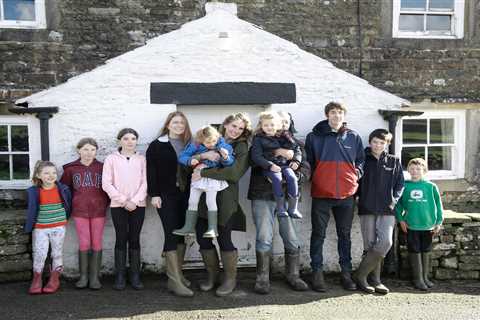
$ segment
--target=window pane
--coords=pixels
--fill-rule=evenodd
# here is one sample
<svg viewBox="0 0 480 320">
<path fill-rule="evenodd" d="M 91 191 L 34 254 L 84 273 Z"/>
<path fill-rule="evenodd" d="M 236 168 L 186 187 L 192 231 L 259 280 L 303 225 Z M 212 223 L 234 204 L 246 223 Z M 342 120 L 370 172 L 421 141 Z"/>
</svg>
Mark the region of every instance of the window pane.
<svg viewBox="0 0 480 320">
<path fill-rule="evenodd" d="M 0 151 L 8 151 L 8 126 L 0 126 Z"/>
<path fill-rule="evenodd" d="M 454 7 L 454 0 L 430 0 L 429 6 L 429 10 L 436 11 L 453 11 Z"/>
<path fill-rule="evenodd" d="M 422 15 L 410 15 L 402 14 L 400 15 L 399 24 L 399 30 L 404 31 L 419 32 L 417 31 L 423 32 L 424 30 L 424 16 Z"/>
<path fill-rule="evenodd" d="M 427 119 L 407 119 L 403 121 L 403 144 L 427 144 Z"/>
<path fill-rule="evenodd" d="M 28 139 L 28 127 L 26 126 L 11 126 L 11 135 L 12 151 L 27 151 L 29 150 Z"/>
<path fill-rule="evenodd" d="M 426 6 L 426 0 L 401 0 L 401 10 L 425 10 Z"/>
<path fill-rule="evenodd" d="M 452 170 L 452 147 L 428 147 L 428 164 L 429 170 Z"/>
<path fill-rule="evenodd" d="M 4 10 L 4 14 L 5 20 L 14 20 L 31 21 L 35 21 L 35 5 L 34 0 L 3 0 Z"/>
<path fill-rule="evenodd" d="M 401 153 L 401 160 L 404 170 L 407 170 L 407 166 L 409 161 L 414 158 L 421 158 L 425 159 L 425 147 L 403 147 Z"/>
<path fill-rule="evenodd" d="M 427 18 L 427 30 L 430 31 L 450 31 L 451 29 L 451 18 L 453 18 L 449 15 L 428 15 Z"/>
<path fill-rule="evenodd" d="M 454 119 L 430 119 L 430 143 L 454 143 Z"/>
<path fill-rule="evenodd" d="M 10 180 L 9 159 L 9 156 L 7 155 L 0 155 L 0 180 Z"/>
<path fill-rule="evenodd" d="M 29 155 L 14 155 L 12 156 L 13 166 L 13 179 L 29 179 L 30 175 L 29 168 Z"/>
</svg>

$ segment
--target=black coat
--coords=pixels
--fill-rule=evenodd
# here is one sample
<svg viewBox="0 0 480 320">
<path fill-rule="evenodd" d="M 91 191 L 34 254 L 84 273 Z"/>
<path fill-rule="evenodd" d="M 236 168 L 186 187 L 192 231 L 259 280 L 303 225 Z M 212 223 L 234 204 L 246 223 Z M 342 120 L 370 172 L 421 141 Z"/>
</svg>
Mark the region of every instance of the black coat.
<svg viewBox="0 0 480 320">
<path fill-rule="evenodd" d="M 262 133 L 255 134 L 252 144 L 251 153 L 251 159 L 255 165 L 259 166 L 266 170 L 267 170 L 274 164 L 280 166 L 284 166 L 288 165 L 290 161 L 294 161 L 300 164 L 302 160 L 302 152 L 299 145 L 288 131 L 284 131 L 278 135 L 272 136 L 268 136 Z M 282 148 L 294 151 L 294 157 L 289 161 L 283 157 L 274 155 L 274 150 Z"/>
<path fill-rule="evenodd" d="M 365 148 L 366 158 L 364 168 L 364 174 L 360 180 L 358 192 L 359 199 L 358 208 L 359 215 L 365 214 L 386 215 L 395 215 L 394 208 L 399 199 L 402 194 L 404 187 L 404 179 L 402 166 L 398 158 L 385 152 L 381 155 L 379 159 L 375 158 L 372 154 L 370 148 Z"/>
<path fill-rule="evenodd" d="M 174 193 L 178 186 L 182 192 L 187 190 L 189 185 L 188 176 L 188 169 L 179 165 L 176 153 L 173 147 L 166 136 L 164 136 L 150 143 L 146 151 L 147 171 L 147 176 L 148 194 L 152 197 L 166 195 Z M 181 170 L 179 177 L 181 178 L 177 182 L 177 170 Z"/>
</svg>

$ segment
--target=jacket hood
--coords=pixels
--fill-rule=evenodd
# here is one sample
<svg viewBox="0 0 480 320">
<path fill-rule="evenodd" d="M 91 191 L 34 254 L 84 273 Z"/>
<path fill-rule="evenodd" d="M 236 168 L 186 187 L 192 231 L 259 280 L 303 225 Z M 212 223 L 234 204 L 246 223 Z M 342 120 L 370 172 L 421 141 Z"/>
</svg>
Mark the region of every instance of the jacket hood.
<svg viewBox="0 0 480 320">
<path fill-rule="evenodd" d="M 317 135 L 325 135 L 329 134 L 334 133 L 328 123 L 328 120 L 322 120 L 313 127 L 312 132 Z M 341 128 L 339 129 L 337 133 L 342 133 L 348 130 L 346 121 L 345 123 L 344 121 Z"/>
<path fill-rule="evenodd" d="M 70 163 L 63 165 L 63 168 L 64 170 L 68 168 L 77 167 L 86 167 L 85 165 L 81 163 L 80 158 Z M 96 159 L 94 159 L 90 166 L 98 164 L 100 162 Z"/>
</svg>

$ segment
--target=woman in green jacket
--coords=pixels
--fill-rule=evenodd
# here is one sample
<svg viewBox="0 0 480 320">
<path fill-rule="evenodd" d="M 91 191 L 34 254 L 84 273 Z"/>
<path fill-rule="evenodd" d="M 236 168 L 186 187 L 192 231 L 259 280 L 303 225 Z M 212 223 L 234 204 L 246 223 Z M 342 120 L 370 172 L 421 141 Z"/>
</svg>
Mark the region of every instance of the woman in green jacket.
<svg viewBox="0 0 480 320">
<path fill-rule="evenodd" d="M 232 230 L 246 232 L 246 220 L 243 211 L 238 202 L 239 192 L 239 181 L 249 167 L 248 144 L 251 134 L 251 123 L 248 116 L 243 113 L 237 113 L 229 116 L 225 119 L 219 131 L 225 139 L 234 148 L 235 162 L 230 167 L 195 170 L 192 176 L 192 181 L 205 177 L 227 181 L 229 186 L 217 194 L 218 216 L 218 236 L 217 241 L 220 247 L 220 251 L 224 272 L 223 280 L 216 292 L 216 296 L 225 296 L 231 293 L 236 286 L 236 281 L 238 254 L 231 238 Z M 207 210 L 203 196 L 199 204 L 199 217 L 196 227 L 197 239 L 202 257 L 208 274 L 207 280 L 200 284 L 200 290 L 207 291 L 213 289 L 219 280 L 219 260 L 215 246 L 210 238 L 204 238 L 203 233 L 207 230 L 208 224 L 206 217 Z M 217 161 L 218 152 L 212 151 L 198 155 L 203 159 Z"/>
</svg>

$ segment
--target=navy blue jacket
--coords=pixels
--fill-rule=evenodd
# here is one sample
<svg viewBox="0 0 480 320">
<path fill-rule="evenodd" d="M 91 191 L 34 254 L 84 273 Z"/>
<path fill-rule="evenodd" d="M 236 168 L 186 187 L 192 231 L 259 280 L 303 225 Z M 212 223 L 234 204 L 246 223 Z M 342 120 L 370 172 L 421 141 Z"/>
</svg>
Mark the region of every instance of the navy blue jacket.
<svg viewBox="0 0 480 320">
<path fill-rule="evenodd" d="M 359 189 L 358 193 L 359 197 L 358 210 L 358 214 L 393 215 L 395 214 L 394 208 L 402 194 L 404 187 L 404 179 L 402 166 L 398 158 L 385 152 L 378 159 L 372 155 L 370 148 L 365 148 L 366 158 L 364 169 L 364 174 L 359 183 Z"/>
<path fill-rule="evenodd" d="M 273 163 L 279 166 L 286 166 L 292 161 L 296 162 L 300 165 L 302 161 L 302 151 L 298 143 L 294 139 L 288 131 L 284 131 L 274 136 L 268 136 L 263 133 L 256 134 L 253 139 L 251 151 L 251 159 L 255 165 L 259 166 L 266 170 L 269 170 Z M 275 156 L 274 151 L 280 148 L 282 148 L 295 151 L 292 160 L 288 160 L 280 156 Z"/>
<path fill-rule="evenodd" d="M 32 232 L 38 216 L 39 208 L 39 187 L 33 186 L 27 189 L 27 199 L 28 203 L 27 214 L 27 220 L 24 229 L 24 231 L 28 233 Z M 57 187 L 59 191 L 68 220 L 71 212 L 71 207 L 72 199 L 70 190 L 68 186 L 60 182 L 56 182 Z"/>
</svg>

